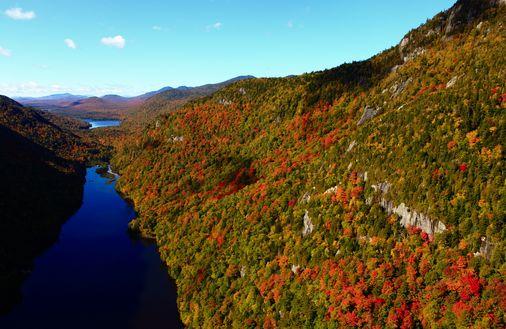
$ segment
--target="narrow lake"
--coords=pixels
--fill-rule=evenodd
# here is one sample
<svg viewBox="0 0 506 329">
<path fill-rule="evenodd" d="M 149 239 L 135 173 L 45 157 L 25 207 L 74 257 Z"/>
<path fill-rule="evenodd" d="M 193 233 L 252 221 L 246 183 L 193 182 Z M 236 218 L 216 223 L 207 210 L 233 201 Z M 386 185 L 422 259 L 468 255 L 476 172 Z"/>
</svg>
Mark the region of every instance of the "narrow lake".
<svg viewBox="0 0 506 329">
<path fill-rule="evenodd" d="M 100 120 L 88 119 L 84 119 L 82 120 L 87 122 L 91 125 L 90 129 L 100 128 L 105 127 L 119 126 L 121 122 L 120 120 Z"/>
<path fill-rule="evenodd" d="M 127 231 L 127 223 L 135 216 L 132 207 L 119 196 L 114 188 L 115 182 L 96 174 L 96 168 L 88 168 L 87 173 L 82 207 L 63 225 L 58 242 L 35 261 L 34 269 L 24 283 L 22 291 L 23 297 L 21 303 L 15 306 L 9 314 L 0 318 L 0 328 L 144 328 L 181 328 L 176 302 L 177 296 L 176 289 L 160 259 L 154 244 L 130 236 Z"/>
</svg>

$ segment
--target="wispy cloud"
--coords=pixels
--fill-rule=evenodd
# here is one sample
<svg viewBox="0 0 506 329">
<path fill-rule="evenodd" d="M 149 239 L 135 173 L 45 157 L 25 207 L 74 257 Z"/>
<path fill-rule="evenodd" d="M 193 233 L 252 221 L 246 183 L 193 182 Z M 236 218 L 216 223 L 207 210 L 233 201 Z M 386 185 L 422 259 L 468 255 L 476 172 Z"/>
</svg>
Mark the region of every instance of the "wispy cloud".
<svg viewBox="0 0 506 329">
<path fill-rule="evenodd" d="M 162 31 L 163 29 L 161 26 L 155 25 L 151 28 L 156 31 Z"/>
<path fill-rule="evenodd" d="M 116 84 L 106 84 L 101 86 L 87 85 L 80 85 L 68 86 L 57 83 L 41 84 L 35 81 L 26 81 L 28 82 L 10 83 L 0 83 L 0 95 L 6 95 L 12 97 L 36 97 L 50 95 L 50 94 L 67 92 L 72 94 L 87 95 L 94 95 L 99 96 L 109 94 L 127 94 L 128 91 L 131 90 L 131 86 Z"/>
<path fill-rule="evenodd" d="M 72 39 L 68 38 L 64 40 L 64 42 L 67 46 L 67 47 L 72 49 L 76 49 L 77 47 L 76 43 L 72 40 Z"/>
<path fill-rule="evenodd" d="M 6 57 L 10 57 L 12 53 L 11 52 L 11 51 L 0 46 L 0 55 Z"/>
<path fill-rule="evenodd" d="M 125 47 L 126 43 L 126 41 L 123 36 L 119 35 L 112 37 L 104 37 L 101 39 L 101 43 L 107 46 L 119 48 L 121 49 Z"/>
<path fill-rule="evenodd" d="M 11 96 L 17 96 L 23 94 L 28 96 L 33 94 L 34 95 L 39 95 L 41 91 L 41 86 L 37 83 L 33 81 L 27 81 L 29 82 L 24 82 L 16 84 L 6 83 L 0 83 L 0 94 Z"/>
<path fill-rule="evenodd" d="M 33 19 L 37 16 L 36 15 L 34 11 L 25 11 L 21 8 L 11 8 L 7 10 L 6 9 L 5 13 L 7 16 L 15 20 L 29 20 Z"/>
<path fill-rule="evenodd" d="M 216 22 L 216 23 L 206 26 L 206 31 L 218 30 L 222 29 L 223 25 L 221 22 Z"/>
<path fill-rule="evenodd" d="M 286 27 L 289 29 L 303 29 L 304 27 L 304 25 L 300 23 L 293 20 L 289 20 L 286 24 Z"/>
</svg>

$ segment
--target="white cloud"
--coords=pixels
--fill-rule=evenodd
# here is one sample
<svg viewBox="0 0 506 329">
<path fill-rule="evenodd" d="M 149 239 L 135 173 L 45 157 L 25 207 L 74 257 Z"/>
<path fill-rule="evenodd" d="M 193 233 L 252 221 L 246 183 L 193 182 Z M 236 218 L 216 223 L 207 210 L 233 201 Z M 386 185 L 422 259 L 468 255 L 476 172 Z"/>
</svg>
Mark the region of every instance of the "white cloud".
<svg viewBox="0 0 506 329">
<path fill-rule="evenodd" d="M 289 22 L 288 20 L 287 27 L 289 28 L 293 28 L 294 26 L 294 24 L 292 20 L 290 20 Z"/>
<path fill-rule="evenodd" d="M 51 85 L 51 90 L 54 92 L 58 92 L 63 91 L 63 87 L 61 85 L 55 84 L 53 85 Z"/>
<path fill-rule="evenodd" d="M 104 37 L 101 39 L 101 43 L 107 46 L 109 46 L 119 48 L 121 49 L 125 47 L 126 41 L 121 35 L 118 35 L 114 37 Z"/>
<path fill-rule="evenodd" d="M 156 25 L 151 28 L 156 31 L 160 31 L 164 29 L 160 26 Z"/>
<path fill-rule="evenodd" d="M 68 38 L 64 40 L 64 42 L 67 46 L 67 47 L 72 49 L 76 49 L 77 47 L 76 43 L 71 39 Z"/>
<path fill-rule="evenodd" d="M 40 91 L 40 87 L 37 83 L 33 81 L 28 81 L 30 82 L 25 82 L 17 84 L 5 83 L 0 83 L 0 94 L 6 95 L 11 97 L 16 96 L 24 91 L 28 92 L 26 93 L 27 96 L 31 94 L 36 94 Z"/>
<path fill-rule="evenodd" d="M 6 57 L 10 57 L 12 53 L 11 52 L 11 51 L 0 46 L 0 55 Z"/>
<path fill-rule="evenodd" d="M 29 20 L 33 19 L 37 16 L 36 15 L 34 11 L 25 11 L 24 12 L 22 8 L 11 8 L 7 10 L 6 9 L 5 13 L 7 16 L 15 20 Z"/>
<path fill-rule="evenodd" d="M 208 32 L 212 30 L 220 30 L 223 26 L 224 25 L 220 22 L 216 22 L 216 23 L 206 26 L 206 31 L 208 31 Z"/>
</svg>

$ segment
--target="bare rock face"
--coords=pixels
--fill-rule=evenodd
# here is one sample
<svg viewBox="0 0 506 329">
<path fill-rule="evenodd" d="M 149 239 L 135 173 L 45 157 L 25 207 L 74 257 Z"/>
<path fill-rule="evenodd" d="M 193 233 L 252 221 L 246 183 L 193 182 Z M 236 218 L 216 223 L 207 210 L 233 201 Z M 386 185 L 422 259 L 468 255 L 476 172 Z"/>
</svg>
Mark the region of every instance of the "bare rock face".
<svg viewBox="0 0 506 329">
<path fill-rule="evenodd" d="M 412 78 L 409 78 L 404 81 L 402 81 L 398 83 L 396 83 L 390 87 L 390 91 L 392 94 L 392 98 L 399 96 L 412 81 Z"/>
<path fill-rule="evenodd" d="M 309 203 L 309 202 L 311 198 L 311 196 L 309 192 L 305 192 L 303 196 L 300 198 L 299 202 L 302 203 Z"/>
<path fill-rule="evenodd" d="M 422 55 L 426 52 L 426 49 L 422 48 L 423 47 L 419 47 L 415 49 L 410 53 L 403 57 L 404 64 Z"/>
<path fill-rule="evenodd" d="M 373 118 L 379 113 L 380 109 L 381 108 L 374 108 L 367 106 L 366 107 L 362 116 L 358 122 L 357 125 L 359 125 L 359 126 L 363 124 L 367 121 Z"/>
<path fill-rule="evenodd" d="M 449 35 L 459 31 L 475 21 L 489 8 L 494 6 L 505 5 L 506 0 L 459 0 L 447 13 L 448 16 L 443 29 L 445 35 Z"/>
<path fill-rule="evenodd" d="M 406 35 L 401 41 L 399 44 L 399 45 L 398 49 L 401 56 L 402 59 L 404 56 L 404 52 L 406 48 L 409 44 L 410 40 L 409 36 Z M 397 66 L 392 70 L 397 70 L 398 66 Z"/>
<path fill-rule="evenodd" d="M 450 88 L 454 86 L 458 80 L 458 77 L 456 76 L 452 78 L 452 79 L 447 82 L 446 87 L 446 88 Z"/>
<path fill-rule="evenodd" d="M 171 136 L 171 139 L 170 140 L 175 143 L 179 142 L 183 142 L 184 140 L 184 136 Z"/>
<path fill-rule="evenodd" d="M 446 226 L 442 222 L 435 220 L 430 219 L 429 217 L 423 214 L 416 211 L 410 209 L 403 203 L 395 207 L 392 202 L 382 199 L 380 204 L 389 214 L 394 213 L 400 217 L 400 224 L 405 227 L 416 227 L 429 234 L 433 235 L 437 233 L 441 233 L 446 230 Z"/>
<path fill-rule="evenodd" d="M 302 234 L 304 237 L 312 233 L 314 228 L 314 226 L 312 222 L 311 223 L 311 219 L 307 210 L 306 209 L 303 219 L 304 223 L 304 227 L 302 233 Z"/>
<path fill-rule="evenodd" d="M 438 35 L 438 31 L 433 29 L 432 29 L 428 31 L 427 32 L 425 35 L 427 37 L 432 37 L 430 36 Z"/>
<path fill-rule="evenodd" d="M 411 226 L 420 228 L 423 231 L 429 234 L 433 235 L 437 233 L 441 233 L 446 230 L 446 226 L 441 221 L 433 220 L 424 214 L 411 209 L 402 203 L 396 206 L 391 202 L 382 197 L 381 198 L 379 204 L 388 214 L 395 214 L 400 217 L 400 224 L 405 227 L 409 227 Z M 393 187 L 388 181 L 372 185 L 371 186 L 373 190 L 381 195 L 385 194 Z M 373 198 L 372 197 L 365 200 L 368 205 L 372 204 Z"/>
<path fill-rule="evenodd" d="M 227 99 L 223 98 L 224 99 L 220 99 L 218 102 L 219 104 L 227 106 L 232 104 L 232 101 L 231 101 Z"/>
<path fill-rule="evenodd" d="M 391 72 L 394 73 L 392 72 L 397 72 L 402 66 L 403 65 L 394 65 L 396 66 L 392 67 Z"/>
<path fill-rule="evenodd" d="M 353 140 L 348 147 L 346 151 L 346 153 L 351 152 L 356 145 L 358 143 L 354 140 Z"/>
<path fill-rule="evenodd" d="M 400 45 L 400 47 L 401 49 L 407 46 L 410 40 L 409 37 L 404 37 L 401 42 Z"/>
<path fill-rule="evenodd" d="M 387 193 L 391 186 L 392 185 L 388 182 L 382 182 L 384 183 L 375 184 L 371 185 L 371 186 L 375 192 L 380 192 L 383 194 Z"/>
<path fill-rule="evenodd" d="M 331 194 L 335 194 L 338 188 L 338 186 L 333 186 L 335 187 L 332 187 L 328 189 L 323 193 L 326 195 Z"/>
<path fill-rule="evenodd" d="M 481 243 L 480 250 L 474 254 L 475 257 L 482 256 L 480 257 L 490 258 L 491 252 L 492 254 L 493 245 L 489 240 L 487 237 L 481 237 Z"/>
</svg>

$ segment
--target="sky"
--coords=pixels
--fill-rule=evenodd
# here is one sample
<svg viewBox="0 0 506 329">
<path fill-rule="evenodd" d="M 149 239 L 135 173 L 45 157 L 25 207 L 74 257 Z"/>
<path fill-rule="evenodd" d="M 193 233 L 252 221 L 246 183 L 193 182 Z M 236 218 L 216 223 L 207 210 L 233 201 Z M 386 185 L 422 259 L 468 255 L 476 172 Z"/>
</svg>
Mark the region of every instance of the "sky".
<svg viewBox="0 0 506 329">
<path fill-rule="evenodd" d="M 253 75 L 257 77 L 276 77 L 315 71 L 334 67 L 346 62 L 365 59 L 398 43 L 406 33 L 453 4 L 455 0 L 352 0 L 162 0 L 85 0 L 0 0 L 0 93 L 9 96 L 38 96 L 67 92 L 83 95 L 117 94 L 131 96 L 169 86 L 195 86 L 223 81 L 239 75 Z"/>
</svg>

